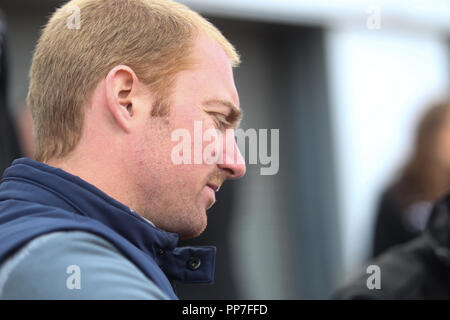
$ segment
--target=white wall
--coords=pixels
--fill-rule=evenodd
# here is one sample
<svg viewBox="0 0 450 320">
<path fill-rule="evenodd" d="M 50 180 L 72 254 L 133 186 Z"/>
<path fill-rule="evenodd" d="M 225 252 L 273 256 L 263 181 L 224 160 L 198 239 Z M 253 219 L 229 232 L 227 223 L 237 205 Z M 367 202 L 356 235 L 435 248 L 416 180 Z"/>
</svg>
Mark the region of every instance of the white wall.
<svg viewBox="0 0 450 320">
<path fill-rule="evenodd" d="M 450 4 L 448 0 L 330 0 L 208 0 L 177 0 L 201 12 L 221 16 L 226 16 L 236 18 L 263 20 L 269 22 L 279 22 L 300 25 L 311 24 L 332 27 L 339 25 L 364 25 L 371 8 L 375 7 L 380 9 L 383 17 L 383 24 L 387 27 L 406 27 L 421 30 L 439 31 L 443 30 L 450 31 Z"/>
</svg>

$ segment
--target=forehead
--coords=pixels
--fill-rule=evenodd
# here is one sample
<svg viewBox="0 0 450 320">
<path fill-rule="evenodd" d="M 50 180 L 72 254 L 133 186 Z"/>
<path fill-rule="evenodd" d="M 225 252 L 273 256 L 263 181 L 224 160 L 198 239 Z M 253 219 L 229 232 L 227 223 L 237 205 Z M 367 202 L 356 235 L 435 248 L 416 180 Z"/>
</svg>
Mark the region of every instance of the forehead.
<svg viewBox="0 0 450 320">
<path fill-rule="evenodd" d="M 183 99 L 195 99 L 196 102 L 210 100 L 217 100 L 228 101 L 239 108 L 239 97 L 235 86 L 232 67 L 229 59 L 225 52 L 220 45 L 213 40 L 203 35 L 199 35 L 194 42 L 192 51 L 193 67 L 180 73 L 177 78 L 175 88 L 175 95 L 183 95 Z"/>
</svg>

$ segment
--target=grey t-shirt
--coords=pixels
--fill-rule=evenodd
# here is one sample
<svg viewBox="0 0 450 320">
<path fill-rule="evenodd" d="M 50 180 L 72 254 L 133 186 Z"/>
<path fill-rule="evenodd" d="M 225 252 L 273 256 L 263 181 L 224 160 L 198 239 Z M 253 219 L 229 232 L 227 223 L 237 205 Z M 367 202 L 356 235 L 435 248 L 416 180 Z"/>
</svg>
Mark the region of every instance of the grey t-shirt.
<svg viewBox="0 0 450 320">
<path fill-rule="evenodd" d="M 115 247 L 108 241 L 96 235 L 87 232 L 77 231 L 68 231 L 66 232 L 54 232 L 38 237 L 28 243 L 0 266 L 0 299 L 153 299 L 169 299 L 169 297 L 164 293 Z"/>
</svg>

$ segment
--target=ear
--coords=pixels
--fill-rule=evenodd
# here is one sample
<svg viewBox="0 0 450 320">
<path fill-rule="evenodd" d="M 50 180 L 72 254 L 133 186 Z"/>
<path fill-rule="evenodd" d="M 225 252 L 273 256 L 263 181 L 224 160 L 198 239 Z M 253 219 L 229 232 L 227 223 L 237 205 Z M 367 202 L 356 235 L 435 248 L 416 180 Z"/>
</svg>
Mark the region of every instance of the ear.
<svg viewBox="0 0 450 320">
<path fill-rule="evenodd" d="M 116 122 L 121 128 L 127 132 L 130 132 L 131 127 L 136 114 L 137 108 L 136 104 L 139 84 L 139 81 L 134 71 L 129 66 L 119 65 L 109 71 L 105 79 L 106 100 L 108 108 Z"/>
</svg>

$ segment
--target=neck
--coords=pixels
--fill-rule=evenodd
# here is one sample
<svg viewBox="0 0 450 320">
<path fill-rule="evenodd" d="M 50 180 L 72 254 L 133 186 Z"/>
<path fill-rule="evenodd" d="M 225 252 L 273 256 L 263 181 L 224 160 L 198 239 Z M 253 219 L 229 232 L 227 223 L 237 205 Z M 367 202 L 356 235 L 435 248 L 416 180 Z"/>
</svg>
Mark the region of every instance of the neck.
<svg viewBox="0 0 450 320">
<path fill-rule="evenodd" d="M 134 204 L 131 191 L 126 173 L 126 169 L 124 165 L 120 165 L 120 160 L 108 155 L 104 155 L 100 157 L 91 157 L 84 155 L 89 153 L 74 152 L 62 159 L 52 159 L 44 163 L 54 167 L 59 168 L 71 174 L 76 176 L 93 185 L 111 197 L 133 210 Z"/>
</svg>

